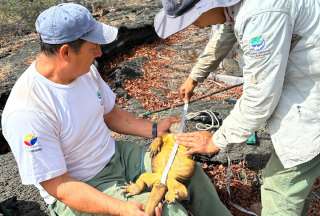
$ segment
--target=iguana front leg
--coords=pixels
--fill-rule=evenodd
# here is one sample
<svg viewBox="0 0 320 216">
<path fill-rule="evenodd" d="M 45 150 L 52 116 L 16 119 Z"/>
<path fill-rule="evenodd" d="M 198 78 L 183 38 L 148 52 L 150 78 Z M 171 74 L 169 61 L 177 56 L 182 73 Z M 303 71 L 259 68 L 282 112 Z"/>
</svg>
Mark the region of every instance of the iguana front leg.
<svg viewBox="0 0 320 216">
<path fill-rule="evenodd" d="M 162 137 L 157 137 L 157 139 L 156 137 L 150 145 L 149 148 L 148 152 L 149 150 L 150 154 L 151 159 L 152 158 L 159 152 L 160 152 L 162 144 L 163 144 L 163 140 Z"/>
<path fill-rule="evenodd" d="M 158 174 L 151 173 L 147 173 L 147 172 L 140 175 L 141 176 L 137 179 L 136 183 L 132 183 L 124 186 L 120 188 L 122 188 L 123 192 L 130 196 L 137 195 L 135 194 L 139 194 L 145 189 L 146 185 L 148 187 L 150 187 L 155 184 L 155 183 L 160 181 L 160 178 Z"/>
</svg>

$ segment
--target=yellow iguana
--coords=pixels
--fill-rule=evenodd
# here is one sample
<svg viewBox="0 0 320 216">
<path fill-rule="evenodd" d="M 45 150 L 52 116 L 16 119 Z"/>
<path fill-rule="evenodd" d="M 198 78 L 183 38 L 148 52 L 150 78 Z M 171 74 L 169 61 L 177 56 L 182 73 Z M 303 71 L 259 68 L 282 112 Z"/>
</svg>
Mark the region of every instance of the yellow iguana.
<svg viewBox="0 0 320 216">
<path fill-rule="evenodd" d="M 195 161 L 191 157 L 184 154 L 187 150 L 186 147 L 179 145 L 178 149 L 166 179 L 166 185 L 162 184 L 160 180 L 175 142 L 174 134 L 169 133 L 155 139 L 150 145 L 149 149 L 152 160 L 152 173 L 148 172 L 142 173 L 135 183 L 132 183 L 124 187 L 124 192 L 130 195 L 135 195 L 143 192 L 146 186 L 152 189 L 145 207 L 145 212 L 149 215 L 154 215 L 154 209 L 163 198 L 165 195 L 165 199 L 169 204 L 177 200 L 185 200 L 188 196 L 188 192 L 186 186 L 180 183 L 192 177 L 195 166 Z"/>
</svg>

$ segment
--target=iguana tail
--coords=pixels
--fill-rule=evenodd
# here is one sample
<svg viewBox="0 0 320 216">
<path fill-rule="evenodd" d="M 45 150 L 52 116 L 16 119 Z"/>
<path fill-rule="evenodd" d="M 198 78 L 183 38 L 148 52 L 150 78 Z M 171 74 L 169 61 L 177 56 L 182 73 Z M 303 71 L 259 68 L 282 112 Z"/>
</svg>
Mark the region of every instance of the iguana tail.
<svg viewBox="0 0 320 216">
<path fill-rule="evenodd" d="M 159 183 L 158 184 L 154 184 L 148 199 L 147 203 L 145 207 L 145 211 L 149 216 L 153 216 L 155 212 L 155 209 L 156 207 L 163 198 L 167 190 L 167 186 L 163 184 Z"/>
</svg>

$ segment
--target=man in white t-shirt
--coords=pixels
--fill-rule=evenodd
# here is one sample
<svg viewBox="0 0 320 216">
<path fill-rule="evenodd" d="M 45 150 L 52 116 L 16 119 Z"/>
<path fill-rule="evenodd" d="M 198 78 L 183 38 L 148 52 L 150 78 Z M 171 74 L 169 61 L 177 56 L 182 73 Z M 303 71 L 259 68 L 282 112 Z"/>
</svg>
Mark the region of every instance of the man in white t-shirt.
<svg viewBox="0 0 320 216">
<path fill-rule="evenodd" d="M 68 3 L 51 7 L 40 14 L 36 22 L 36 29 L 40 37 L 41 52 L 29 68 L 23 73 L 14 86 L 8 99 L 2 115 L 2 126 L 4 135 L 8 142 L 16 159 L 23 184 L 32 184 L 38 187 L 42 196 L 49 206 L 50 214 L 55 215 L 146 215 L 143 210 L 143 203 L 147 200 L 148 192 L 131 197 L 124 196 L 121 190 L 121 186 L 136 179 L 140 174 L 150 168 L 150 158 L 141 146 L 128 143 L 115 141 L 111 136 L 110 130 L 120 133 L 152 138 L 167 132 L 172 123 L 177 122 L 176 118 L 172 117 L 164 119 L 157 124 L 145 119 L 138 119 L 134 115 L 115 107 L 115 96 L 107 84 L 103 81 L 93 63 L 94 59 L 102 55 L 100 44 L 107 44 L 115 40 L 117 36 L 117 29 L 96 21 L 85 7 L 77 4 Z M 190 193 L 190 210 L 196 215 L 205 215 L 213 213 L 220 215 L 231 215 L 221 203 L 213 186 L 202 170 L 197 166 L 195 173 L 188 185 Z M 187 215 L 186 211 L 180 203 L 174 203 L 158 207 L 155 215 Z M 205 195 L 201 194 L 204 187 L 207 192 Z"/>
</svg>

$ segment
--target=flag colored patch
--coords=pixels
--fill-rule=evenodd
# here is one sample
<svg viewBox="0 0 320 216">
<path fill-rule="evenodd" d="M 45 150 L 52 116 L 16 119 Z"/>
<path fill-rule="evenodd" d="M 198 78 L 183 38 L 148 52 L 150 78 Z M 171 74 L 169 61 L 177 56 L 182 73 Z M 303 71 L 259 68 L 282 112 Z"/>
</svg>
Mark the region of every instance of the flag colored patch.
<svg viewBox="0 0 320 216">
<path fill-rule="evenodd" d="M 31 147 L 32 146 L 36 144 L 38 139 L 39 138 L 32 134 L 27 134 L 26 136 L 25 134 L 24 140 L 24 144 Z"/>
</svg>

